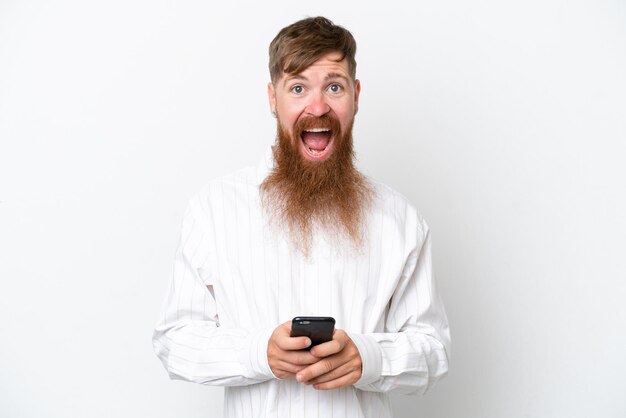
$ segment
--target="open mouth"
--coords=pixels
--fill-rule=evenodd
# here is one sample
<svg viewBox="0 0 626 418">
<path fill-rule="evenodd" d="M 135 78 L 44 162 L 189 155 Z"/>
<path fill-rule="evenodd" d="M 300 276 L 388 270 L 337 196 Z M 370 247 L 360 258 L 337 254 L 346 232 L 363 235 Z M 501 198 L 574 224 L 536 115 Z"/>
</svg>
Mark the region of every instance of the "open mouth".
<svg viewBox="0 0 626 418">
<path fill-rule="evenodd" d="M 325 158 L 329 154 L 332 147 L 332 132 L 331 128 L 316 127 L 318 128 L 310 128 L 303 130 L 300 136 L 304 150 L 310 158 L 316 160 Z"/>
</svg>

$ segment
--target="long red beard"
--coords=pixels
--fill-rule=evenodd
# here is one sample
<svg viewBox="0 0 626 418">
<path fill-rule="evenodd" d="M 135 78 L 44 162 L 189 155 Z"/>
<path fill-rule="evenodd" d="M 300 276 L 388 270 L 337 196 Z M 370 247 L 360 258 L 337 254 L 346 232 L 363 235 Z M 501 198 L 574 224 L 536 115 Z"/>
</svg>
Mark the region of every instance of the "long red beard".
<svg viewBox="0 0 626 418">
<path fill-rule="evenodd" d="M 373 194 L 372 188 L 368 181 L 354 166 L 354 155 L 352 141 L 352 124 L 342 133 L 337 119 L 326 116 L 299 121 L 294 128 L 294 134 L 291 138 L 283 129 L 279 119 L 277 126 L 277 143 L 273 150 L 275 163 L 272 171 L 260 186 L 262 204 L 267 214 L 275 225 L 286 228 L 292 243 L 306 254 L 309 252 L 313 233 L 319 231 L 330 234 L 332 238 L 348 237 L 357 249 L 362 241 L 365 215 Z M 334 144 L 329 157 L 323 161 L 309 161 L 300 154 L 300 134 L 305 128 L 315 124 L 330 125 L 334 139 Z"/>
</svg>

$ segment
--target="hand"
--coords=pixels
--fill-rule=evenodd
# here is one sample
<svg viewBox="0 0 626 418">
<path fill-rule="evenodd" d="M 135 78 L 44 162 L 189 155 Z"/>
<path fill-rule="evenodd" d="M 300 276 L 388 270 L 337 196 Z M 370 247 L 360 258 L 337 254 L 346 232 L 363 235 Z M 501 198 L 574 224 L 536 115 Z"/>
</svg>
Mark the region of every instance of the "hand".
<svg viewBox="0 0 626 418">
<path fill-rule="evenodd" d="M 302 370 L 307 366 L 316 362 L 320 359 L 313 355 L 308 351 L 300 351 L 310 346 L 311 340 L 307 337 L 290 337 L 291 327 L 291 321 L 287 321 L 276 328 L 273 332 L 268 342 L 267 355 L 269 365 L 274 375 L 280 379 L 285 379 L 294 378 L 296 373 Z"/>
<path fill-rule="evenodd" d="M 338 329 L 334 331 L 333 340 L 327 342 L 316 346 L 311 349 L 311 354 L 322 359 L 298 372 L 295 378 L 300 382 L 313 385 L 315 389 L 325 390 L 334 389 L 354 384 L 359 380 L 362 374 L 362 360 L 359 352 L 353 341 L 349 337 L 343 330 Z"/>
</svg>

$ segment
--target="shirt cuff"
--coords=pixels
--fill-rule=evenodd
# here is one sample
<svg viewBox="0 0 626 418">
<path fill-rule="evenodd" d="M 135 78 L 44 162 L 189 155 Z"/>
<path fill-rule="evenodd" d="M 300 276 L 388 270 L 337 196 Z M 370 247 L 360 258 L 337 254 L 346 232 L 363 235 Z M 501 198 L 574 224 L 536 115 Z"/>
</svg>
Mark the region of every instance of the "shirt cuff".
<svg viewBox="0 0 626 418">
<path fill-rule="evenodd" d="M 242 352 L 240 358 L 241 363 L 243 364 L 248 374 L 246 377 L 253 379 L 266 380 L 276 378 L 271 369 L 268 362 L 267 352 L 268 342 L 271 336 L 273 329 L 255 332 L 250 335 L 248 349 Z"/>
<path fill-rule="evenodd" d="M 377 380 L 381 377 L 382 367 L 382 351 L 378 343 L 375 338 L 366 334 L 349 334 L 349 336 L 352 340 L 360 353 L 362 364 L 362 371 L 361 378 L 353 385 L 356 387 L 369 385 Z"/>
</svg>

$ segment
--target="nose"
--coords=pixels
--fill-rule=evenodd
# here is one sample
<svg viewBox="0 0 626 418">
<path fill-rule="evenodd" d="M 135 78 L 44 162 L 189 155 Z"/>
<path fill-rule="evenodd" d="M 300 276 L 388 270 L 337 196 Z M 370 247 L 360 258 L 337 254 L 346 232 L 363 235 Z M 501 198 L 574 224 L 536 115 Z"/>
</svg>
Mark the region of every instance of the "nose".
<svg viewBox="0 0 626 418">
<path fill-rule="evenodd" d="M 330 107 L 326 101 L 324 96 L 322 92 L 317 92 L 311 95 L 311 99 L 306 108 L 305 109 L 306 113 L 312 116 L 319 117 L 329 112 L 330 111 Z"/>
</svg>

